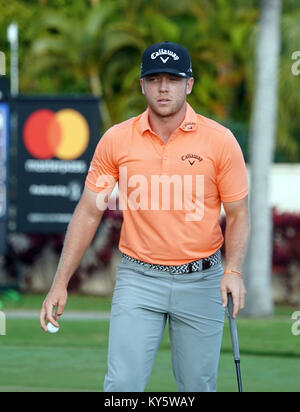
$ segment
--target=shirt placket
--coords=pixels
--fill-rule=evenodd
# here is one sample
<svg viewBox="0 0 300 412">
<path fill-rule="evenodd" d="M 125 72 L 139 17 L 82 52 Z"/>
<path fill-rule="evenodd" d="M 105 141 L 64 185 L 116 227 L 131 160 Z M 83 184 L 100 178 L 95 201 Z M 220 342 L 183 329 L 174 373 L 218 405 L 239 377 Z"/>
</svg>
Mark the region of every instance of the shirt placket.
<svg viewBox="0 0 300 412">
<path fill-rule="evenodd" d="M 162 173 L 169 174 L 170 172 L 171 153 L 173 142 L 176 137 L 177 132 L 175 131 L 170 137 L 166 144 L 163 145 L 162 164 Z"/>
<path fill-rule="evenodd" d="M 161 168 L 162 174 L 166 174 L 169 172 L 170 158 L 170 154 L 169 145 L 168 143 L 164 145 L 162 155 L 162 166 Z"/>
<path fill-rule="evenodd" d="M 155 149 L 159 154 L 161 158 L 161 166 L 160 170 L 161 174 L 165 174 L 169 172 L 169 168 L 170 154 L 169 156 L 170 150 L 170 142 L 164 143 L 160 137 L 153 133 L 151 137 L 153 145 Z"/>
</svg>

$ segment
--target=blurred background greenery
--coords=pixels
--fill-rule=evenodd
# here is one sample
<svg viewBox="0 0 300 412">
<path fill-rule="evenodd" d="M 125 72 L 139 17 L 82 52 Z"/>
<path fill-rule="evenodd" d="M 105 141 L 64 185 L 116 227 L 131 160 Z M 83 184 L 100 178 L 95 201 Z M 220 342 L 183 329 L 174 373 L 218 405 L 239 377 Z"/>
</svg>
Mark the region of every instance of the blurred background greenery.
<svg viewBox="0 0 300 412">
<path fill-rule="evenodd" d="M 20 93 L 44 93 L 50 94 L 65 93 L 90 93 L 102 97 L 101 110 L 105 130 L 112 125 L 140 113 L 145 107 L 145 101 L 139 90 L 139 78 L 141 54 L 148 45 L 165 40 L 178 42 L 187 47 L 191 54 L 196 82 L 193 94 L 188 98 L 195 110 L 226 125 L 237 135 L 247 162 L 248 158 L 248 139 L 254 83 L 254 61 L 260 1 L 254 0 L 188 0 L 177 2 L 170 0 L 130 0 L 9 0 L 0 0 L 0 49 L 7 52 L 8 66 L 10 59 L 6 34 L 7 27 L 13 20 L 19 24 L 20 40 Z M 300 28 L 300 9 L 298 0 L 285 0 L 283 4 L 282 21 L 282 41 L 280 67 L 280 86 L 277 143 L 275 157 L 275 162 L 298 162 L 300 157 L 300 123 L 295 121 L 300 115 L 299 76 L 291 75 L 292 53 L 299 48 Z"/>
</svg>

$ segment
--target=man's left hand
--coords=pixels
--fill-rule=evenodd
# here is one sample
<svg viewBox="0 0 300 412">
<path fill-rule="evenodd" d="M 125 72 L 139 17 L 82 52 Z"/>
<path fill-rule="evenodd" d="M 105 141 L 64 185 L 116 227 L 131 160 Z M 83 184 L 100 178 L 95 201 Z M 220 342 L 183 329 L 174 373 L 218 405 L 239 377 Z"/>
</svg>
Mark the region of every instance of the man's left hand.
<svg viewBox="0 0 300 412">
<path fill-rule="evenodd" d="M 232 295 L 234 308 L 233 311 L 233 317 L 234 319 L 237 315 L 244 307 L 246 291 L 243 280 L 235 275 L 233 274 L 225 274 L 222 279 L 220 286 L 222 299 L 223 307 L 227 307 L 228 301 L 227 293 L 231 293 Z"/>
</svg>

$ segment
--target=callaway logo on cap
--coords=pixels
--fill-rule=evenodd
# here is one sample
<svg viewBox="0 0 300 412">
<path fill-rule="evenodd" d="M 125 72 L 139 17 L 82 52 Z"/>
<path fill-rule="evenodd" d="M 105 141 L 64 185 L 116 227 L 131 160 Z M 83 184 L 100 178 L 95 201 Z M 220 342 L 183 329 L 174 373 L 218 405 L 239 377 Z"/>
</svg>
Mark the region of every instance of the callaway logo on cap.
<svg viewBox="0 0 300 412">
<path fill-rule="evenodd" d="M 186 78 L 193 76 L 191 61 L 188 51 L 182 46 L 178 44 L 166 41 L 161 43 L 155 44 L 147 48 L 144 53 L 142 59 L 141 78 L 158 73 L 169 73 Z"/>
</svg>

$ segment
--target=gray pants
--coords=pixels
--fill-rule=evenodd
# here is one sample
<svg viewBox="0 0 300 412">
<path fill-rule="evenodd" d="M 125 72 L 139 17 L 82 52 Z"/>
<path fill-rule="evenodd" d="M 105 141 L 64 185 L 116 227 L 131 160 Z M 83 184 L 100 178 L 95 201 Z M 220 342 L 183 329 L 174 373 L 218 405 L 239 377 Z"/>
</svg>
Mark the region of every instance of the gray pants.
<svg viewBox="0 0 300 412">
<path fill-rule="evenodd" d="M 220 290 L 220 282 L 223 275 L 223 269 L 220 263 L 206 270 L 187 274 L 175 275 L 122 259 L 118 271 L 112 304 L 109 339 L 108 364 L 108 371 L 105 378 L 104 387 L 104 392 L 143 392 L 149 379 L 156 354 L 163 335 L 167 319 L 169 320 L 169 329 L 173 370 L 179 392 L 216 392 L 216 383 L 225 315 L 225 310 L 222 306 Z"/>
</svg>

